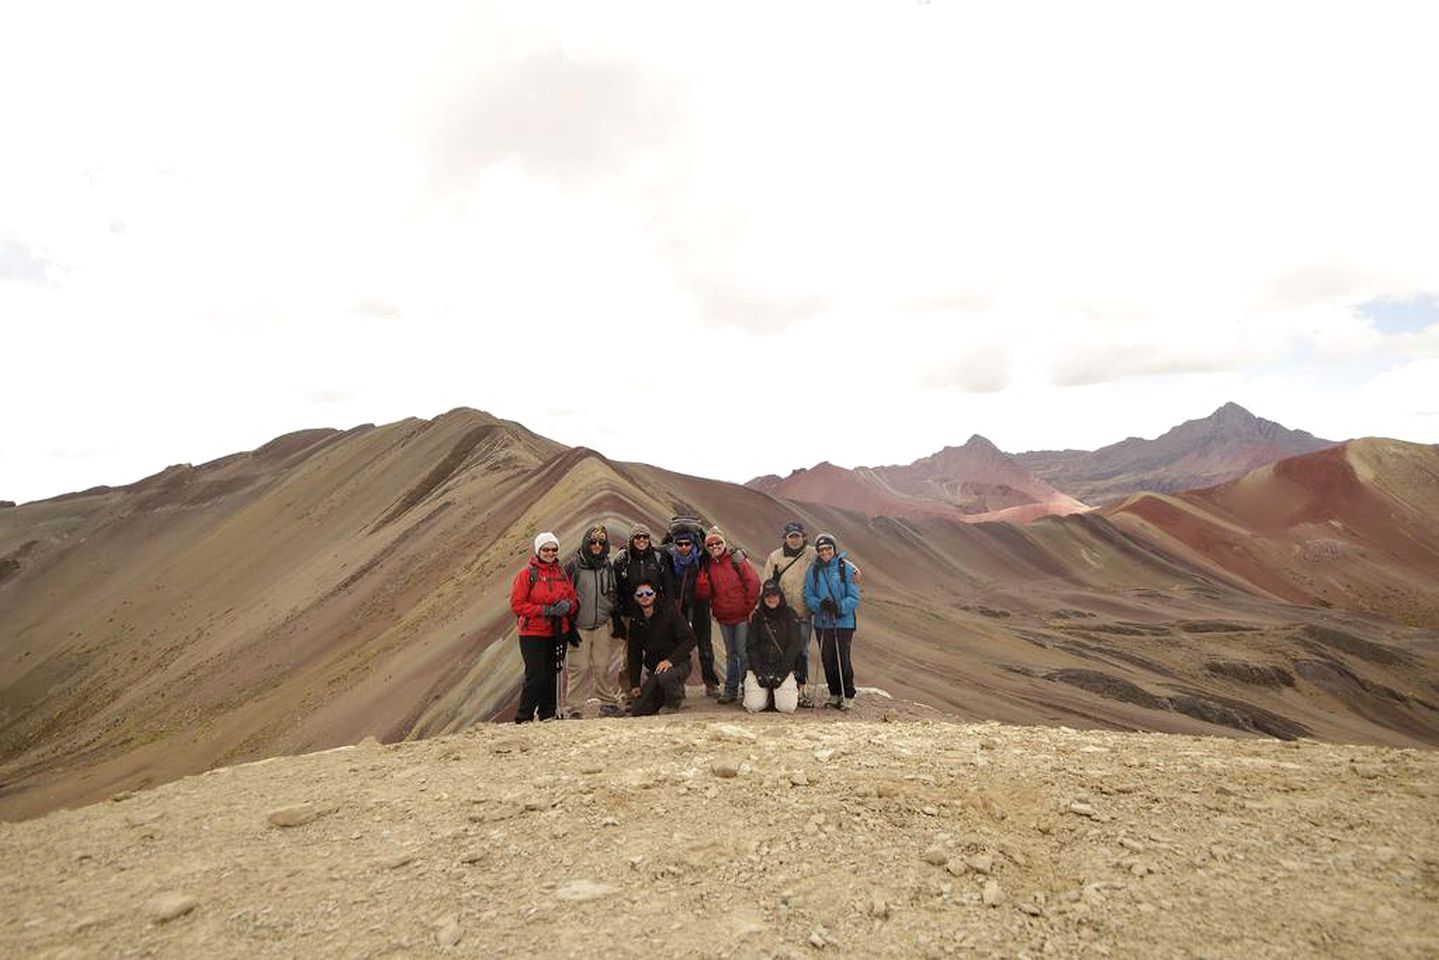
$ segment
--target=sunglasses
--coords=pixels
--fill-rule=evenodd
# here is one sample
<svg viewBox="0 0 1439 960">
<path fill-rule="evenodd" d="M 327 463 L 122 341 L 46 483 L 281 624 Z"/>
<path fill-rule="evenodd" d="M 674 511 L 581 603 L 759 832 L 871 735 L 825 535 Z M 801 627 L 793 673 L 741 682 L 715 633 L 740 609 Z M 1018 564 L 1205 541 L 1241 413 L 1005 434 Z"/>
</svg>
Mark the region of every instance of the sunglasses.
<svg viewBox="0 0 1439 960">
<path fill-rule="evenodd" d="M 827 544 L 815 548 L 819 551 L 826 551 L 833 552 L 835 549 L 835 547 Z"/>
<path fill-rule="evenodd" d="M 642 588 L 635 591 L 635 598 L 647 598 L 654 597 L 657 593 L 652 589 L 646 588 Z"/>
<path fill-rule="evenodd" d="M 688 547 L 693 546 L 693 542 L 689 540 L 675 540 L 675 546 L 680 547 Z"/>
<path fill-rule="evenodd" d="M 591 539 L 587 541 L 587 545 L 603 545 L 607 543 L 607 541 L 602 539 Z"/>
<path fill-rule="evenodd" d="M 651 539 L 650 535 L 646 534 L 636 534 L 632 539 L 636 541 L 644 540 L 647 541 Z"/>
<path fill-rule="evenodd" d="M 715 549 L 724 547 L 724 542 L 712 542 L 705 545 L 709 549 Z"/>
</svg>

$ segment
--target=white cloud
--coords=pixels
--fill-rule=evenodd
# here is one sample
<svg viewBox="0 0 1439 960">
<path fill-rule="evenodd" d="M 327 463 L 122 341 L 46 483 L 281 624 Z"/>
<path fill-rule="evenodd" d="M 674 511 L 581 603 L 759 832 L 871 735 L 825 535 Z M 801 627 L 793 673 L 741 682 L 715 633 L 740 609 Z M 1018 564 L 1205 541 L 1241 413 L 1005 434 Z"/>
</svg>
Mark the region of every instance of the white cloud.
<svg viewBox="0 0 1439 960">
<path fill-rule="evenodd" d="M 17 364 L 0 389 L 9 417 L 0 440 L 0 497 L 27 499 L 103 482 L 122 483 L 173 461 L 207 459 L 299 427 L 397 419 L 472 404 L 615 455 L 736 479 L 826 459 L 857 464 L 912 459 L 979 431 L 1007 448 L 1100 445 L 1130 434 L 1152 435 L 1233 398 L 1263 415 L 1334 438 L 1363 430 L 1439 440 L 1439 420 L 1416 413 L 1434 330 L 1386 335 L 1361 315 L 1364 302 L 1439 294 L 1439 196 L 1431 187 L 1439 156 L 1427 124 L 1439 68 L 1429 49 L 1435 17 L 1422 5 L 1202 7 L 1122 3 L 1014 7 L 936 4 L 828 6 L 733 5 L 719 18 L 677 5 L 346 7 L 256 5 L 229 12 L 183 4 L 85 9 L 33 7 L 12 14 L 0 43 L 0 115 L 8 148 L 0 164 L 0 327 Z M 828 412 L 776 437 L 756 428 L 776 402 Z M 55 448 L 98 452 L 63 463 L 47 456 Z M 600 400 L 646 392 L 643 406 Z M 576 413 L 545 413 L 561 395 Z"/>
</svg>

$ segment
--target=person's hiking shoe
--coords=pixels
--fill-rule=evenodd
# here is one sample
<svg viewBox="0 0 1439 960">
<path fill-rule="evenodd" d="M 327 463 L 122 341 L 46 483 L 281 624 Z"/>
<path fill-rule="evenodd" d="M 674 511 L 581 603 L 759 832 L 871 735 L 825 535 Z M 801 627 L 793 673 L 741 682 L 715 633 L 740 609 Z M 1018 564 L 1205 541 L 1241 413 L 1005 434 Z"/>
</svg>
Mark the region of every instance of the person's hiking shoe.
<svg viewBox="0 0 1439 960">
<path fill-rule="evenodd" d="M 564 713 L 564 719 L 571 720 L 578 720 L 583 718 L 583 714 L 581 710 L 577 709 L 570 709 Z"/>
<path fill-rule="evenodd" d="M 738 699 L 737 695 L 726 693 L 718 697 L 717 702 L 720 705 L 727 705 L 735 703 Z"/>
<path fill-rule="evenodd" d="M 601 706 L 599 711 L 601 716 L 606 717 L 617 717 L 622 716 L 626 713 L 619 705 L 605 703 Z"/>
<path fill-rule="evenodd" d="M 829 708 L 842 709 L 843 698 L 838 695 L 832 695 L 829 699 L 826 705 Z"/>
<path fill-rule="evenodd" d="M 721 691 L 719 685 L 715 684 L 705 684 L 705 695 L 711 697 L 717 698 L 721 696 Z"/>
<path fill-rule="evenodd" d="M 806 694 L 801 694 L 798 699 L 797 706 L 799 708 L 811 709 L 815 706 L 814 700 Z"/>
<path fill-rule="evenodd" d="M 838 708 L 844 711 L 849 711 L 853 710 L 854 698 L 843 698 Z"/>
</svg>

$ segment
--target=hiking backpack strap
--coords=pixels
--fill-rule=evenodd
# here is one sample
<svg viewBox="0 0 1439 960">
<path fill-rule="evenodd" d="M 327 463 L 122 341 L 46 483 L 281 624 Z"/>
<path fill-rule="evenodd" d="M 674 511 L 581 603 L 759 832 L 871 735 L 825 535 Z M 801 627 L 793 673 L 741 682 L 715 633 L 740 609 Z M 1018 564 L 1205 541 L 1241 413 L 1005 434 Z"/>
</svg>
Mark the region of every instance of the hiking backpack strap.
<svg viewBox="0 0 1439 960">
<path fill-rule="evenodd" d="M 774 581 L 778 583 L 782 577 L 797 561 L 803 557 L 802 553 L 790 559 L 789 563 L 785 564 L 782 568 L 777 567 L 773 577 Z"/>
</svg>

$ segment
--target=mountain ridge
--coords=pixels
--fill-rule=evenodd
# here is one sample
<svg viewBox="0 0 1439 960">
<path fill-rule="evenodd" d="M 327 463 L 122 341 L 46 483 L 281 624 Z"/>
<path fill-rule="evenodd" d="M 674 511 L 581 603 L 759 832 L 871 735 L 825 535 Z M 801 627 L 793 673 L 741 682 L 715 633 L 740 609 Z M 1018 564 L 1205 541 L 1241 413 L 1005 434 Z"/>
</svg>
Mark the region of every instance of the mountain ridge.
<svg viewBox="0 0 1439 960">
<path fill-rule="evenodd" d="M 1086 507 L 1031 474 L 982 435 L 974 434 L 961 447 L 949 446 L 909 464 L 847 469 L 824 460 L 812 467 L 799 469 L 782 479 L 772 475 L 751 479 L 745 486 L 787 499 L 849 507 L 869 514 L 913 518 L 946 517 L 966 522 L 994 520 L 1027 520 L 1043 515 L 1082 512 Z"/>
<path fill-rule="evenodd" d="M 1180 423 L 1151 441 L 1133 436 L 1093 451 L 1030 451 L 1013 455 L 1016 461 L 1034 474 L 1087 503 L 1110 502 L 1141 490 L 1165 493 L 1208 486 L 1230 480 L 1263 464 L 1336 445 L 1302 430 L 1294 430 L 1255 415 L 1237 403 L 1227 402 L 1208 416 Z"/>
<path fill-rule="evenodd" d="M 1432 632 L 1368 614 L 1385 565 L 1416 564 L 1389 579 L 1419 589 L 1435 580 L 1421 555 L 1370 552 L 1363 578 L 1323 606 L 1301 607 L 1159 525 L 1098 513 L 1046 518 L 1026 525 L 869 516 L 855 509 L 781 500 L 753 489 L 570 448 L 475 411 L 458 410 L 443 416 L 313 435 L 191 468 L 162 471 L 135 488 L 6 508 L 0 519 L 0 817 L 25 816 L 230 763 L 326 748 L 372 736 L 388 741 L 440 733 L 509 716 L 520 676 L 507 588 L 538 530 L 555 530 L 568 552 L 591 522 L 603 520 L 618 543 L 633 522 L 692 512 L 717 523 L 759 563 L 790 519 L 834 533 L 864 571 L 864 624 L 855 657 L 862 680 L 955 718 L 1239 736 L 1276 735 L 1413 745 L 1439 742 L 1439 716 L 1423 684 L 1439 681 Z M 1398 463 L 1368 458 L 1357 482 L 1409 490 L 1434 453 L 1415 448 Z M 1429 501 L 1385 495 L 1400 527 Z"/>
</svg>

